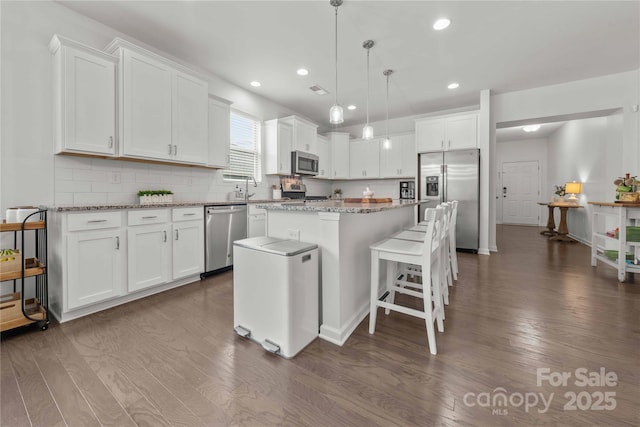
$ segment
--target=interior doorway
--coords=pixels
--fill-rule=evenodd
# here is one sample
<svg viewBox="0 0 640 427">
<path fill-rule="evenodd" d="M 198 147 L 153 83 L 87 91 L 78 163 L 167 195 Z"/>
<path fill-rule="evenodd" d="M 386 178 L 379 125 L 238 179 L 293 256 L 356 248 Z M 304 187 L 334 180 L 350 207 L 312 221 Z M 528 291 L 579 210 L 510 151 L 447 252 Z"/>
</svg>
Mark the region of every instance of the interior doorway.
<svg viewBox="0 0 640 427">
<path fill-rule="evenodd" d="M 506 224 L 539 225 L 539 214 L 540 210 L 537 204 L 539 197 L 540 169 L 538 161 L 517 161 L 513 162 L 503 162 L 501 168 L 502 186 L 502 222 Z"/>
</svg>

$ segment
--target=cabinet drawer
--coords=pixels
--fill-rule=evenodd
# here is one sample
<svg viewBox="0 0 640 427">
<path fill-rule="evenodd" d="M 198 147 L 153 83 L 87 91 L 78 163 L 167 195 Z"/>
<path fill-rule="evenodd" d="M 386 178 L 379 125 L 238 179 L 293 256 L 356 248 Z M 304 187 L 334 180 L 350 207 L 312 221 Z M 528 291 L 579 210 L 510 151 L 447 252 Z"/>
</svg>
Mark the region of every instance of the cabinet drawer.
<svg viewBox="0 0 640 427">
<path fill-rule="evenodd" d="M 265 214 L 266 214 L 266 209 L 260 208 L 255 207 L 255 205 L 249 204 L 247 205 L 248 209 L 248 215 Z"/>
<path fill-rule="evenodd" d="M 172 220 L 175 221 L 203 220 L 204 216 L 204 207 L 200 206 L 201 207 L 177 208 L 172 209 Z"/>
<path fill-rule="evenodd" d="M 147 224 L 165 223 L 170 221 L 170 215 L 168 209 L 151 210 L 147 209 L 136 210 L 128 211 L 128 225 L 133 226 Z"/>
<path fill-rule="evenodd" d="M 121 212 L 94 212 L 90 213 L 68 214 L 68 231 L 93 230 L 97 229 L 116 228 L 121 226 Z"/>
</svg>

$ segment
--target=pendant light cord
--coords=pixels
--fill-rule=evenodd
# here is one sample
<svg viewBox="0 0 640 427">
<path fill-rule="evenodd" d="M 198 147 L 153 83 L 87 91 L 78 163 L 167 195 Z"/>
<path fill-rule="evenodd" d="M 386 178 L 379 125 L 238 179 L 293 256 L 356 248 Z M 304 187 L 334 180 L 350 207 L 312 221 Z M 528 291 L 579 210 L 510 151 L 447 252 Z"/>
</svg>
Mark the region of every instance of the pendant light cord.
<svg viewBox="0 0 640 427">
<path fill-rule="evenodd" d="M 366 108 L 367 106 L 366 117 L 367 127 L 369 124 L 369 105 L 370 85 L 370 71 L 369 64 L 370 48 L 367 48 L 367 103 Z"/>
<path fill-rule="evenodd" d="M 386 138 L 388 141 L 389 137 L 388 129 L 389 111 L 389 77 L 390 73 L 386 75 L 386 126 Z"/>
<path fill-rule="evenodd" d="M 335 104 L 338 105 L 338 6 L 335 6 Z"/>
</svg>

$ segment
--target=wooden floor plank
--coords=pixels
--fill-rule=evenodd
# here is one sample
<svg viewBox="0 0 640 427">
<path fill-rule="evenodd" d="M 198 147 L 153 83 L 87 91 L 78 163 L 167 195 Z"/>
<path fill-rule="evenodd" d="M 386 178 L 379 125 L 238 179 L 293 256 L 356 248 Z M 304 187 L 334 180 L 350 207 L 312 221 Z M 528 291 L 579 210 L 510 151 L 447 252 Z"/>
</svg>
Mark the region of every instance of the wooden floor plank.
<svg viewBox="0 0 640 427">
<path fill-rule="evenodd" d="M 59 325 L 52 324 L 47 332 L 31 331 L 2 335 L 1 422 L 16 420 L 15 425 L 30 425 L 28 415 L 35 414 L 35 425 L 43 425 L 44 414 L 53 413 L 46 425 L 57 425 L 63 420 L 84 420 L 90 410 L 103 426 L 148 425 L 261 425 L 320 426 L 441 426 L 586 425 L 638 426 L 640 394 L 640 281 L 618 284 L 615 270 L 606 266 L 590 267 L 590 249 L 580 244 L 554 243 L 539 235 L 536 227 L 498 226 L 497 240 L 500 252 L 487 256 L 459 253 L 460 278 L 450 289 L 451 304 L 446 307 L 445 333 L 437 333 L 438 355 L 430 355 L 423 320 L 396 313 L 386 316 L 379 311 L 375 334 L 369 334 L 367 317 L 342 347 L 317 339 L 290 361 L 264 352 L 259 345 L 233 334 L 233 271 Z M 573 372 L 581 366 L 596 373 L 601 367 L 618 375 L 616 387 L 591 387 L 537 385 L 537 368 Z M 511 393 L 536 393 L 554 397 L 547 412 L 510 405 L 506 413 L 495 413 L 494 408 L 468 404 L 468 394 L 491 393 L 501 388 Z M 584 392 L 615 391 L 615 410 L 565 410 L 566 392 Z"/>
</svg>

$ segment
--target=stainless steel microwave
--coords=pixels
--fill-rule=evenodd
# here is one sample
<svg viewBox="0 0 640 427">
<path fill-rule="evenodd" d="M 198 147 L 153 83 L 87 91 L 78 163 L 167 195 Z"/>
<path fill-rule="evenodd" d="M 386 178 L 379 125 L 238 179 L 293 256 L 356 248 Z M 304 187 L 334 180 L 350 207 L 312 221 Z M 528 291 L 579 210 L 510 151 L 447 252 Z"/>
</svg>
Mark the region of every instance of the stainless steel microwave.
<svg viewBox="0 0 640 427">
<path fill-rule="evenodd" d="M 299 151 L 293 151 L 291 155 L 291 165 L 292 175 L 317 175 L 318 171 L 318 165 L 319 159 L 316 155 Z"/>
</svg>

